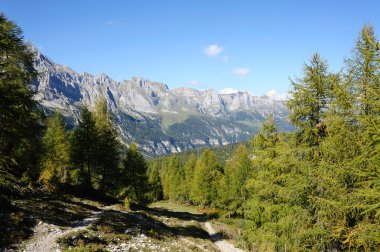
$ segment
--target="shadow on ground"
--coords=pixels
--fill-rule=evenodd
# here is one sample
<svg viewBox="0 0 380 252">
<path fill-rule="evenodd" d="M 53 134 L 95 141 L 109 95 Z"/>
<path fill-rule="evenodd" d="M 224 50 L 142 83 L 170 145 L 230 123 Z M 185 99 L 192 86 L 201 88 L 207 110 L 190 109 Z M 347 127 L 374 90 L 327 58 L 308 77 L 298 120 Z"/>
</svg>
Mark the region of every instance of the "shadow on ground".
<svg viewBox="0 0 380 252">
<path fill-rule="evenodd" d="M 1 200 L 0 209 L 0 251 L 5 248 L 12 244 L 16 243 L 29 237 L 33 234 L 32 228 L 36 224 L 36 220 L 30 217 L 26 211 L 17 207 L 17 206 L 12 205 L 9 201 L 5 200 Z"/>
<path fill-rule="evenodd" d="M 133 211 L 111 210 L 104 210 L 90 227 L 90 231 L 93 231 L 105 234 L 107 241 L 102 246 L 109 242 L 115 242 L 121 239 L 127 240 L 134 236 L 138 236 L 142 234 L 155 239 L 162 240 L 184 237 L 214 241 L 214 242 L 223 238 L 222 234 L 217 234 L 210 236 L 199 224 L 210 220 L 210 216 L 206 214 L 193 214 L 186 212 L 177 212 L 162 208 L 140 208 Z M 33 233 L 34 226 L 37 225 L 39 220 L 46 223 L 67 227 L 76 227 L 78 222 L 86 218 L 92 217 L 94 213 L 102 210 L 92 201 L 75 199 L 75 197 L 69 196 L 46 196 L 3 202 L 0 207 L 0 250 L 13 244 L 17 244 L 24 240 L 28 239 Z M 179 223 L 177 226 L 169 226 L 159 220 L 157 220 L 163 217 L 172 219 Z M 87 242 L 91 243 L 96 243 L 96 239 Z M 108 205 L 109 201 L 102 203 Z M 190 222 L 194 220 L 194 225 Z M 186 225 L 181 224 L 186 221 Z"/>
<path fill-rule="evenodd" d="M 209 217 L 205 214 L 193 214 L 186 212 L 176 212 L 161 208 L 143 208 L 143 210 L 130 212 L 122 211 L 108 210 L 102 213 L 98 221 L 93 226 L 94 231 L 100 231 L 111 234 L 128 234 L 132 236 L 143 234 L 153 238 L 162 240 L 170 238 L 178 238 L 179 236 L 200 239 L 216 241 L 222 239 L 223 235 L 220 233 L 210 236 L 204 229 L 196 225 L 173 226 L 169 226 L 153 217 L 154 216 L 158 217 L 175 218 L 184 221 L 204 222 L 209 220 Z"/>
<path fill-rule="evenodd" d="M 93 215 L 93 211 L 99 211 L 99 208 L 90 204 L 88 200 L 74 200 L 75 197 L 71 195 L 64 196 L 50 195 L 45 195 L 41 193 L 41 195 L 28 195 L 24 197 L 20 196 L 12 200 L 5 196 L 0 198 L 0 251 L 5 248 L 13 244 L 17 244 L 24 240 L 28 239 L 33 233 L 34 226 L 38 224 L 39 221 L 60 226 L 71 227 L 76 226 L 78 222 Z M 99 196 L 93 193 L 89 193 L 87 198 L 99 200 Z M 108 205 L 109 200 L 104 197 L 100 201 Z"/>
<path fill-rule="evenodd" d="M 205 222 L 210 220 L 211 218 L 210 216 L 204 213 L 202 214 L 194 214 L 187 212 L 170 211 L 170 210 L 163 208 L 145 208 L 144 210 L 153 215 L 160 217 L 174 218 L 179 219 L 185 221 L 192 221 L 192 220 L 200 222 Z"/>
</svg>

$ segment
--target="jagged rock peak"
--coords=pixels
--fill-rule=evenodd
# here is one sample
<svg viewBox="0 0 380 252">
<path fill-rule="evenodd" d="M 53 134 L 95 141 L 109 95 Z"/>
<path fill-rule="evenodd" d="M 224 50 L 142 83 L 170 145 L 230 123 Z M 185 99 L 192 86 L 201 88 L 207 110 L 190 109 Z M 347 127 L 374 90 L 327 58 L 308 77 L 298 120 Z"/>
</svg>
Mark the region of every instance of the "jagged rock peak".
<svg viewBox="0 0 380 252">
<path fill-rule="evenodd" d="M 268 97 L 253 96 L 247 92 L 239 92 L 231 94 L 219 94 L 216 90 L 212 89 L 201 91 L 186 87 L 170 90 L 166 84 L 149 80 L 142 77 L 133 77 L 128 80 L 116 81 L 104 73 L 93 75 L 85 72 L 79 73 L 67 66 L 57 64 L 33 47 L 36 53 L 36 69 L 40 74 L 37 81 L 33 84 L 32 88 L 36 93 L 35 97 L 47 111 L 60 110 L 72 125 L 76 125 L 83 103 L 93 109 L 99 99 L 104 98 L 113 114 L 122 140 L 126 143 L 133 141 L 137 143 L 144 152 L 155 155 L 171 153 L 193 148 L 226 144 L 249 139 L 255 133 L 267 114 L 274 113 L 278 120 L 287 128 L 287 110 L 283 103 L 272 100 Z"/>
</svg>

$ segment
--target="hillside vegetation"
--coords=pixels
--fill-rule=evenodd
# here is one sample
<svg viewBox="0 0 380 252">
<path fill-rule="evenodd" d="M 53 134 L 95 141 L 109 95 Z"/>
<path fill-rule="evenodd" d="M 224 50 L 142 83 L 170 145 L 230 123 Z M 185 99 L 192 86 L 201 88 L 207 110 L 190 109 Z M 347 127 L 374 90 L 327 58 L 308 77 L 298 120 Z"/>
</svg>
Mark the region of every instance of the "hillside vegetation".
<svg viewBox="0 0 380 252">
<path fill-rule="evenodd" d="M 372 26 L 365 26 L 360 33 L 350 58 L 345 59 L 343 70 L 338 73 L 329 72 L 327 62 L 318 54 L 313 55 L 309 63 L 303 66 L 303 76 L 292 81 L 291 98 L 286 102 L 290 113 L 289 118 L 297 128 L 296 133 L 278 133 L 273 117 L 269 116 L 259 132 L 251 141 L 251 151 L 242 145 L 237 148 L 234 155 L 221 166 L 212 150 L 206 149 L 199 157 L 193 153 L 189 155 L 174 155 L 152 161 L 149 168 L 151 182 L 156 183 L 154 195 L 180 202 L 203 206 L 211 206 L 220 210 L 220 217 L 226 222 L 232 223 L 242 229 L 241 241 L 254 251 L 378 251 L 380 247 L 380 142 L 379 138 L 380 130 L 380 48 Z"/>
<path fill-rule="evenodd" d="M 63 248 L 77 247 L 87 250 L 118 250 L 114 248 L 139 237 L 138 244 L 146 244 L 146 236 L 170 250 L 175 250 L 179 241 L 184 250 L 214 250 L 219 239 L 208 220 L 213 217 L 232 225 L 231 237 L 240 239 L 240 245 L 255 251 L 380 251 L 380 47 L 372 26 L 364 26 L 349 57 L 339 73 L 329 72 L 327 62 L 318 54 L 313 55 L 310 61 L 303 66 L 303 75 L 292 81 L 291 95 L 286 103 L 290 120 L 297 129 L 294 133 L 279 133 L 275 120 L 269 115 L 256 136 L 251 140 L 249 149 L 246 145 L 224 147 L 226 151 L 206 149 L 198 153 L 168 156 L 147 162 L 133 142 L 127 147 L 122 145 L 107 103 L 101 98 L 91 111 L 85 104 L 80 113 L 78 125 L 71 130 L 67 128 L 59 111 L 48 117 L 41 112 L 38 102 L 34 100 L 30 85 L 37 77 L 33 55 L 29 47 L 23 40 L 20 28 L 1 13 L 0 18 L 0 153 L 0 248 L 17 244 L 41 231 L 48 230 L 43 245 L 56 238 Z M 194 205 L 213 213 L 205 215 L 189 214 L 145 207 L 150 203 L 163 199 Z M 90 196 L 108 204 L 82 200 Z M 177 134 L 197 125 L 174 129 Z M 43 221 L 40 228 L 36 218 Z"/>
</svg>

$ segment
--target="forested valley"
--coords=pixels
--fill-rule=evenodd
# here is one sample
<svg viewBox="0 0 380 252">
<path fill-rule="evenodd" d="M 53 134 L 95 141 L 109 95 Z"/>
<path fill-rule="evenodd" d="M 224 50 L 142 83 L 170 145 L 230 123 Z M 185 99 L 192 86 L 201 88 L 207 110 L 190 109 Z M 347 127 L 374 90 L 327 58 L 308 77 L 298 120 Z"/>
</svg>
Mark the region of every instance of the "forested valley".
<svg viewBox="0 0 380 252">
<path fill-rule="evenodd" d="M 135 207 L 147 207 L 150 203 L 163 200 L 207 210 L 212 217 L 237 229 L 236 244 L 249 251 L 380 251 L 380 46 L 372 26 L 366 24 L 360 32 L 350 55 L 339 72 L 331 72 L 325 59 L 317 53 L 302 67 L 303 75 L 292 79 L 290 95 L 286 103 L 289 110 L 289 119 L 296 128 L 296 132 L 277 132 L 276 122 L 269 113 L 259 132 L 248 144 L 231 147 L 234 153 L 221 163 L 217 149 L 206 149 L 187 154 L 176 154 L 146 161 L 135 144 L 122 145 L 112 115 L 102 99 L 94 109 L 84 105 L 77 126 L 69 131 L 58 110 L 52 117 L 43 113 L 28 86 L 38 75 L 33 66 L 33 56 L 23 38 L 20 28 L 2 14 L 0 19 L 0 233 L 0 248 L 4 248 L 30 237 L 32 231 L 24 227 L 36 225 L 28 217 L 28 210 L 32 212 L 33 204 L 41 204 L 45 201 L 57 203 L 56 216 L 68 206 L 54 200 L 65 195 L 72 195 L 121 204 L 126 211 Z M 115 210 L 103 209 L 111 212 L 106 216 L 102 216 L 94 231 L 119 235 L 114 239 L 126 239 L 115 224 L 123 225 L 134 218 L 139 221 L 136 214 L 125 216 Z M 64 241 L 72 247 L 81 247 L 90 251 L 106 250 L 107 238 L 93 237 L 86 232 L 82 243 L 74 243 L 72 235 Z M 151 225 L 146 230 L 151 237 L 163 240 Z M 176 232 L 165 226 L 164 230 L 172 237 Z M 13 202 L 25 202 L 32 199 L 24 208 Z M 142 217 L 146 222 L 152 213 L 147 211 Z M 75 218 L 72 212 L 64 218 Z"/>
</svg>

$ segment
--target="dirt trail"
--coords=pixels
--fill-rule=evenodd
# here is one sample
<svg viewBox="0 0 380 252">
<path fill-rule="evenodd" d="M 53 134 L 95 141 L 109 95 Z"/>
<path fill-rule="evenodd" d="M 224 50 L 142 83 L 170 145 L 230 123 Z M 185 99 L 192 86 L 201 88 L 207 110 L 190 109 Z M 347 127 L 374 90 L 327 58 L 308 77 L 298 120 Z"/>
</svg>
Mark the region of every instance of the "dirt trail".
<svg viewBox="0 0 380 252">
<path fill-rule="evenodd" d="M 196 231 L 199 233 L 204 232 L 201 239 L 193 239 L 197 236 L 193 233 L 193 236 L 181 236 L 181 240 L 187 244 L 192 246 L 195 250 L 200 251 L 210 251 L 233 252 L 243 252 L 243 250 L 237 248 L 228 241 L 223 238 L 213 227 L 211 223 L 197 208 L 178 205 L 174 203 L 164 202 L 159 202 L 152 205 L 152 209 L 156 209 L 156 211 L 162 214 L 157 214 L 159 220 L 166 224 L 170 226 L 177 227 L 185 227 L 196 226 L 200 228 Z"/>
<path fill-rule="evenodd" d="M 236 248 L 230 243 L 222 238 L 213 227 L 210 221 L 205 220 L 199 213 L 190 213 L 182 209 L 173 210 L 164 206 L 161 208 L 150 208 L 147 212 L 131 211 L 125 211 L 121 209 L 116 205 L 112 205 L 99 208 L 91 213 L 91 216 L 80 221 L 72 222 L 70 228 L 63 228 L 60 226 L 41 222 L 34 227 L 34 235 L 19 247 L 20 251 L 31 252 L 41 252 L 60 251 L 60 247 L 56 240 L 70 233 L 87 229 L 92 224 L 101 219 L 100 217 L 107 213 L 122 217 L 130 216 L 126 220 L 134 221 L 131 227 L 141 225 L 136 234 L 131 233 L 132 237 L 130 240 L 120 241 L 120 244 L 108 244 L 105 249 L 113 252 L 120 251 L 128 251 L 133 248 L 139 251 L 195 251 L 210 252 L 219 250 L 222 252 L 242 252 L 243 250 Z M 146 235 L 148 230 L 155 230 L 156 233 L 168 233 L 167 239 L 161 240 L 157 240 Z M 132 228 L 127 228 L 125 233 L 130 232 Z"/>
<path fill-rule="evenodd" d="M 217 232 L 212 226 L 211 222 L 209 221 L 208 220 L 205 224 L 206 231 L 207 231 L 212 238 L 213 241 L 215 245 L 219 248 L 221 252 L 242 252 L 244 251 L 235 247 L 230 243 L 225 240 L 218 238 L 220 237 L 215 237 L 217 236 Z"/>
<path fill-rule="evenodd" d="M 58 225 L 49 224 L 41 222 L 34 228 L 34 235 L 25 243 L 21 246 L 24 247 L 22 251 L 29 252 L 41 252 L 60 251 L 58 243 L 55 241 L 59 238 L 69 233 L 86 229 L 89 225 L 93 223 L 98 219 L 98 215 L 102 214 L 102 211 L 93 211 L 91 217 L 73 223 L 73 227 L 66 229 L 61 229 Z"/>
</svg>

